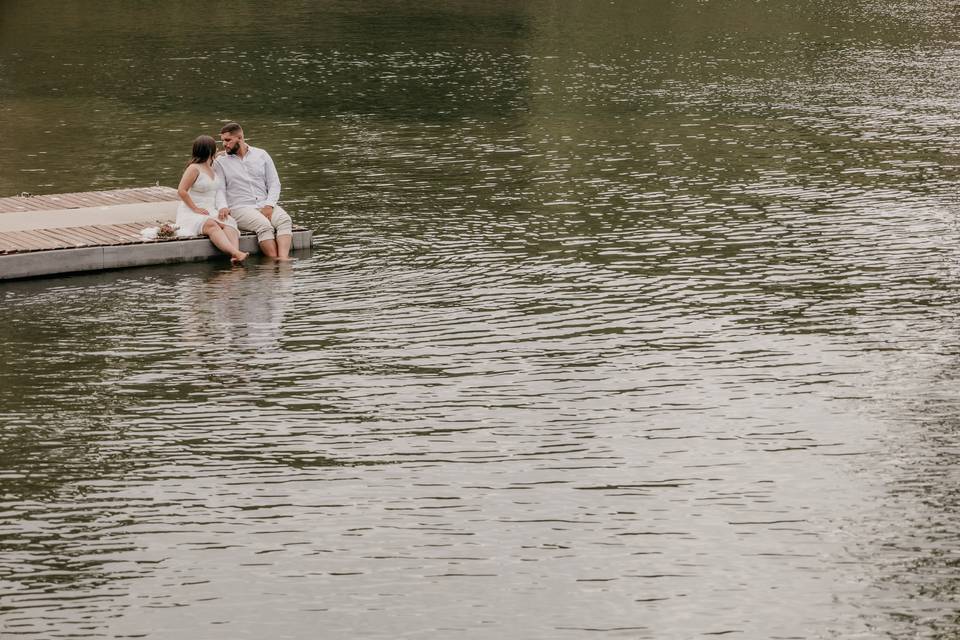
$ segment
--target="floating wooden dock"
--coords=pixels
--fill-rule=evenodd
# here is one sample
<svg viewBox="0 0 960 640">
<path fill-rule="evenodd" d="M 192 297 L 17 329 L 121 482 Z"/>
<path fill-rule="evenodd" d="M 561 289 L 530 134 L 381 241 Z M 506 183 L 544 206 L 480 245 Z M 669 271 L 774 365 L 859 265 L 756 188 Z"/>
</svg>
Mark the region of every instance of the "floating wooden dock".
<svg viewBox="0 0 960 640">
<path fill-rule="evenodd" d="M 206 237 L 144 240 L 140 234 L 143 229 L 174 221 L 179 200 L 175 189 L 166 186 L 105 191 L 31 196 L 27 195 L 0 198 L 0 280 L 158 264 L 195 261 L 224 256 Z M 294 226 L 293 250 L 309 248 L 312 241 L 312 230 Z M 254 234 L 244 233 L 241 237 L 241 250 L 258 254 L 259 247 Z"/>
</svg>

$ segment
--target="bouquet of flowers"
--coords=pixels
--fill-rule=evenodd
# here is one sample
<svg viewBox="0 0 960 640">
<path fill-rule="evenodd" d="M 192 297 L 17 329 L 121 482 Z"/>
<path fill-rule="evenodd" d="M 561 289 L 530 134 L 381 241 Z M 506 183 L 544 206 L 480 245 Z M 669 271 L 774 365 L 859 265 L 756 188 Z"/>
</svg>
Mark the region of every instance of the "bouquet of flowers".
<svg viewBox="0 0 960 640">
<path fill-rule="evenodd" d="M 158 239 L 168 239 L 176 237 L 179 227 L 173 224 L 169 223 L 165 223 L 160 226 L 157 235 Z"/>
<path fill-rule="evenodd" d="M 179 227 L 171 223 L 164 223 L 157 227 L 149 227 L 142 229 L 140 233 L 142 238 L 146 240 L 171 239 L 177 237 Z"/>
</svg>

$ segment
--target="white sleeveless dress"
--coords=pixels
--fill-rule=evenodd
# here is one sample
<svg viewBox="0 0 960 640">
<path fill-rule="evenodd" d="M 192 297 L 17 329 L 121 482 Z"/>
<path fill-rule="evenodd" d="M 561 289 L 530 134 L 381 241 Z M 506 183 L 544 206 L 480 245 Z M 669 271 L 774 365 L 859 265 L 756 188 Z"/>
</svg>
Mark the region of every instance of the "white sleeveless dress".
<svg viewBox="0 0 960 640">
<path fill-rule="evenodd" d="M 237 230 L 237 222 L 229 215 L 224 221 L 219 220 L 215 203 L 215 198 L 220 179 L 218 175 L 212 178 L 201 169 L 196 180 L 188 192 L 195 205 L 199 208 L 203 208 L 210 212 L 209 216 L 195 213 L 181 200 L 178 207 L 176 220 L 175 224 L 179 227 L 177 235 L 183 237 L 202 235 L 202 227 L 206 221 L 211 219 L 223 226 L 229 226 Z"/>
</svg>

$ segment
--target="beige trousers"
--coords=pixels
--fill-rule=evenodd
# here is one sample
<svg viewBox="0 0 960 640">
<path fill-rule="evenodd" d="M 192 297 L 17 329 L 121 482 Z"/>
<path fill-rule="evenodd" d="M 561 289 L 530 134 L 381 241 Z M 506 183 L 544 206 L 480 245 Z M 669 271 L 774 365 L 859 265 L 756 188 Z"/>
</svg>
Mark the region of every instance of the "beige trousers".
<svg viewBox="0 0 960 640">
<path fill-rule="evenodd" d="M 281 235 L 292 235 L 292 220 L 285 210 L 279 206 L 274 207 L 272 215 L 269 220 L 254 206 L 242 206 L 231 209 L 231 215 L 236 221 L 241 231 L 251 231 L 257 234 L 258 241 L 272 240 Z"/>
</svg>

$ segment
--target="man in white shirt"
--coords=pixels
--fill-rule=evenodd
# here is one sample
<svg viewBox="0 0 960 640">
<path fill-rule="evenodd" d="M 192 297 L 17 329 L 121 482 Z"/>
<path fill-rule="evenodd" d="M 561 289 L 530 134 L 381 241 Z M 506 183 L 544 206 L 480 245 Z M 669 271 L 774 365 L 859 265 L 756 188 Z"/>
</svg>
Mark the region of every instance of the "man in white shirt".
<svg viewBox="0 0 960 640">
<path fill-rule="evenodd" d="M 275 166 L 267 151 L 246 144 L 241 126 L 235 122 L 229 122 L 222 127 L 220 134 L 225 153 L 218 156 L 214 162 L 214 169 L 220 180 L 216 204 L 220 218 L 225 219 L 228 214 L 233 216 L 241 230 L 256 232 L 263 255 L 282 260 L 288 260 L 292 242 L 292 222 L 290 217 L 278 204 L 281 186 Z"/>
</svg>

